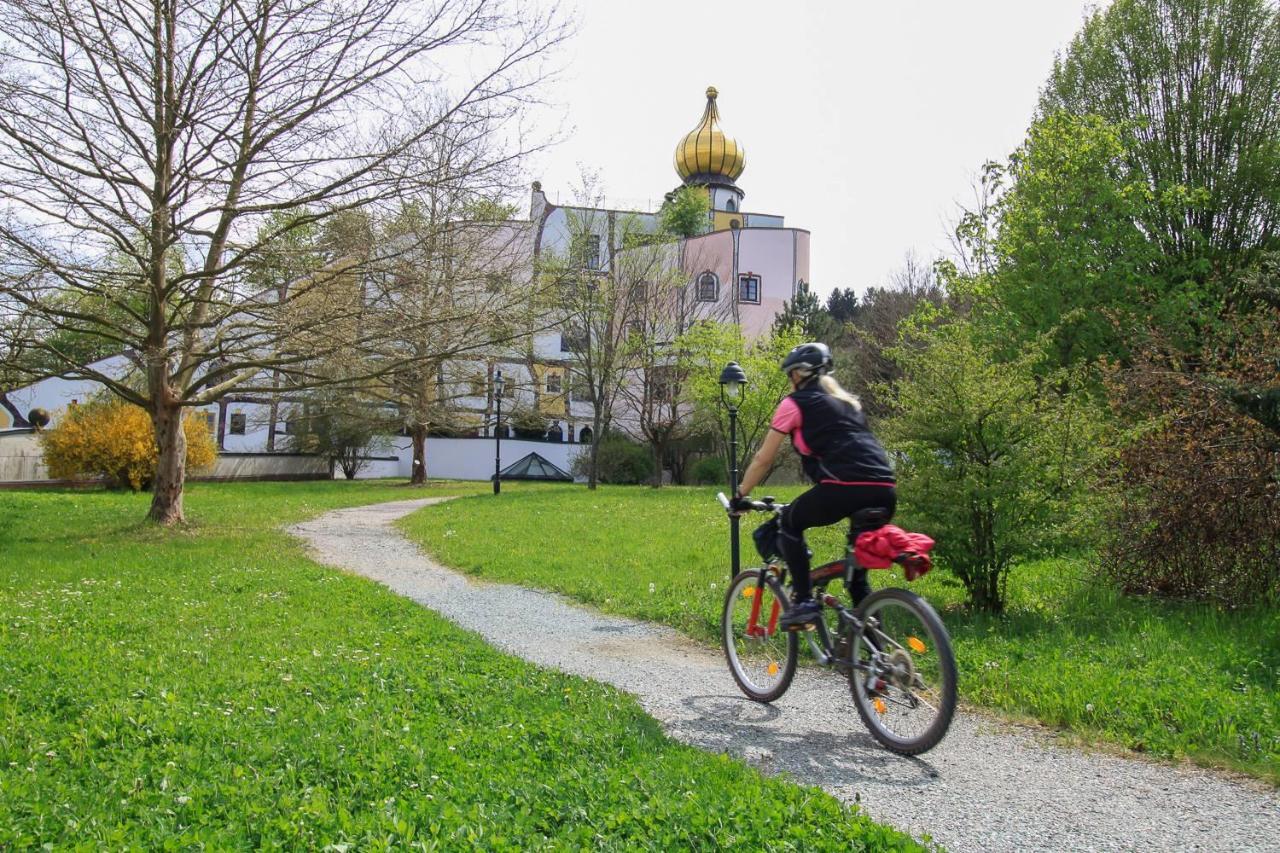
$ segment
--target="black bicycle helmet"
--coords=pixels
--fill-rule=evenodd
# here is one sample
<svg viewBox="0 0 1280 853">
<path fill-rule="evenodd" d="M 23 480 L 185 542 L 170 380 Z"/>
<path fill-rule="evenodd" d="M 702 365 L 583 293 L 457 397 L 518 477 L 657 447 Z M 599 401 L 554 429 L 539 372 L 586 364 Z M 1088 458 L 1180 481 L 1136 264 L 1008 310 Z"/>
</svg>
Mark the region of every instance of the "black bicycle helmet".
<svg viewBox="0 0 1280 853">
<path fill-rule="evenodd" d="M 800 345 L 792 349 L 783 360 L 781 368 L 785 374 L 795 369 L 804 369 L 811 373 L 820 375 L 830 372 L 833 367 L 833 360 L 828 346 L 820 342 L 808 342 Z"/>
</svg>

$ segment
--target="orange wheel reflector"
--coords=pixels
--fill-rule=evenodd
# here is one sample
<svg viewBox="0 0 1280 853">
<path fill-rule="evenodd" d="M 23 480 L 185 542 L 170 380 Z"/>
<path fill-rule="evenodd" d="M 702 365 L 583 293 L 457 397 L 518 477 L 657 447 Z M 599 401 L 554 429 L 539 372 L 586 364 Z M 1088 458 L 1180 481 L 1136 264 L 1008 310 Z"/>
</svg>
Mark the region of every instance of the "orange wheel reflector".
<svg viewBox="0 0 1280 853">
<path fill-rule="evenodd" d="M 880 698 L 878 697 L 874 699 L 873 704 L 878 714 L 883 715 L 885 714 L 887 709 L 885 702 Z"/>
<path fill-rule="evenodd" d="M 907 638 L 906 642 L 911 649 L 917 653 L 924 654 L 927 649 L 926 645 L 919 639 L 913 636 Z"/>
<path fill-rule="evenodd" d="M 775 662 L 770 662 L 767 669 L 769 676 L 776 676 L 779 671 L 779 665 Z"/>
<path fill-rule="evenodd" d="M 742 590 L 741 596 L 745 598 L 753 598 L 755 591 L 755 587 L 747 587 Z"/>
</svg>

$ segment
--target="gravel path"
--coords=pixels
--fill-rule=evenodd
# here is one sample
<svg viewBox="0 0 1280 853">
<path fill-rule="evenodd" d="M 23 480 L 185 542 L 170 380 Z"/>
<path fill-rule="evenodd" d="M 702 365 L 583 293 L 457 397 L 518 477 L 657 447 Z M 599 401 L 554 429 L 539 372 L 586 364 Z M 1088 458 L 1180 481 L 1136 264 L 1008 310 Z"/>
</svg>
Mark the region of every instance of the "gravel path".
<svg viewBox="0 0 1280 853">
<path fill-rule="evenodd" d="M 757 705 L 740 696 L 720 654 L 662 627 L 592 612 L 554 595 L 509 585 L 480 582 L 439 566 L 399 534 L 390 523 L 434 500 L 416 500 L 338 510 L 289 530 L 309 543 L 322 562 L 367 576 L 484 636 L 492 645 L 539 664 L 613 684 L 633 694 L 673 737 L 703 748 L 735 754 L 770 773 L 786 772 L 801 782 L 818 785 L 844 801 L 858 803 L 870 817 L 920 836 L 928 833 L 952 851 L 1107 850 L 1280 850 L 1280 798 L 1275 791 L 1206 771 L 1063 748 L 1041 733 L 961 713 L 941 745 L 920 758 L 899 758 L 880 748 L 863 728 L 850 702 L 844 680 L 829 671 L 802 668 L 789 692 L 774 706 Z"/>
</svg>

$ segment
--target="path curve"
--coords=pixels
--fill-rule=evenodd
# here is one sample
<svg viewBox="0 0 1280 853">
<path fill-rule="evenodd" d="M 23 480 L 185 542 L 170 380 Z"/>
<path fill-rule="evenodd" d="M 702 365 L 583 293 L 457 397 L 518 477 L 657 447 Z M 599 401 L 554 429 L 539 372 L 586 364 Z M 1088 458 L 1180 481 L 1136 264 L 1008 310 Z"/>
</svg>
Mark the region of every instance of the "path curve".
<svg viewBox="0 0 1280 853">
<path fill-rule="evenodd" d="M 785 773 L 859 806 L 872 818 L 920 836 L 928 833 L 952 851 L 1107 850 L 1280 850 L 1280 794 L 1212 771 L 1158 764 L 1064 747 L 1038 732 L 959 713 L 942 745 L 918 759 L 897 757 L 880 748 L 860 724 L 842 679 L 828 671 L 802 668 L 789 692 L 772 707 L 749 702 L 737 691 L 721 655 L 664 627 L 594 612 L 558 596 L 515 586 L 479 581 L 440 566 L 402 536 L 392 522 L 439 499 L 424 499 L 337 510 L 289 529 L 309 544 L 321 562 L 369 577 L 485 637 L 492 645 L 538 664 L 609 683 L 637 696 L 642 705 L 676 739 L 710 750 L 734 754 L 770 773 Z"/>
</svg>

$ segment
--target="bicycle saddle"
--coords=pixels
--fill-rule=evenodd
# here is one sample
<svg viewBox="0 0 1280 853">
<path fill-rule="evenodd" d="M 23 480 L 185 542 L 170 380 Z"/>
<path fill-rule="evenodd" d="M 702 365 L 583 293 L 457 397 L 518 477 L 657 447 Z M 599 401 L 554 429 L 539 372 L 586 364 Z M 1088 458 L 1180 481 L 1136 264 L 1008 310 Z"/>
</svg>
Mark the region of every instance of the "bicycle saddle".
<svg viewBox="0 0 1280 853">
<path fill-rule="evenodd" d="M 889 522 L 892 517 L 892 512 L 886 508 L 866 508 L 855 512 L 850 517 L 851 526 L 849 536 L 853 538 L 862 533 L 880 528 Z"/>
</svg>

